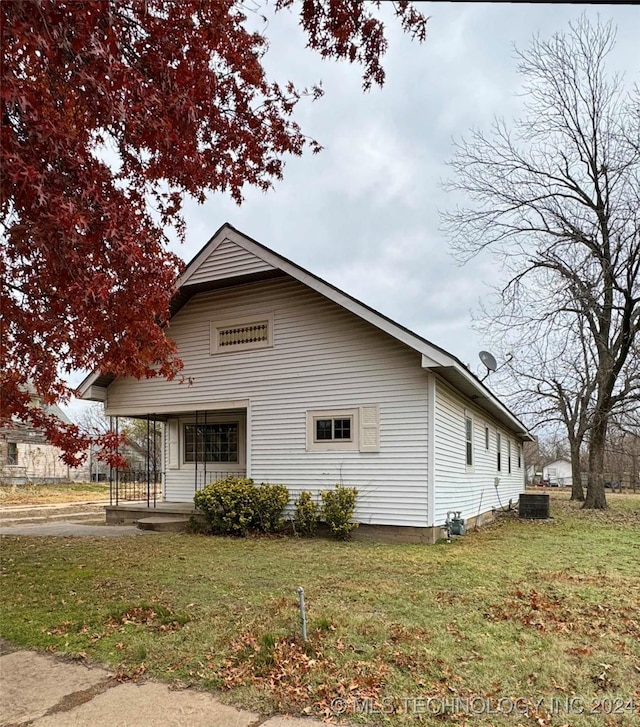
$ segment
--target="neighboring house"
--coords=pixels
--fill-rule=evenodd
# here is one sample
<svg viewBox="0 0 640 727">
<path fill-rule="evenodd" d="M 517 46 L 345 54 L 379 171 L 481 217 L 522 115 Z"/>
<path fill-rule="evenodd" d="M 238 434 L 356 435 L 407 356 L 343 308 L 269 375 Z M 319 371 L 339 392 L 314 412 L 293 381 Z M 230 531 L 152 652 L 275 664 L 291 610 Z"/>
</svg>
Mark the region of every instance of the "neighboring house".
<svg viewBox="0 0 640 727">
<path fill-rule="evenodd" d="M 75 469 L 64 464 L 60 458 L 62 451 L 47 441 L 45 432 L 18 421 L 13 421 L 10 426 L 0 426 L 0 484 L 10 485 L 32 483 L 57 483 L 88 479 L 88 469 L 84 468 Z M 46 412 L 55 416 L 63 422 L 69 424 L 69 419 L 57 405 L 44 406 Z M 34 396 L 33 405 L 40 406 L 40 402 Z"/>
<path fill-rule="evenodd" d="M 559 458 L 548 463 L 543 466 L 543 480 L 547 480 L 551 485 L 568 486 L 572 486 L 572 473 L 571 460 L 564 458 Z"/>
<path fill-rule="evenodd" d="M 159 467 L 154 468 L 153 446 L 148 447 L 151 451 L 147 454 L 147 448 L 129 439 L 120 447 L 120 454 L 125 458 L 127 466 L 126 471 L 128 479 L 144 480 L 148 469 L 151 476 Z M 105 482 L 109 481 L 111 474 L 109 465 L 98 458 L 98 447 L 94 445 L 90 449 L 88 461 L 88 466 L 90 473 L 90 480 L 96 482 Z"/>
<path fill-rule="evenodd" d="M 528 464 L 526 468 L 526 484 L 532 484 L 536 478 L 536 468 L 535 464 Z"/>
<path fill-rule="evenodd" d="M 317 493 L 340 482 L 359 489 L 356 516 L 359 523 L 428 542 L 439 536 L 448 511 L 461 511 L 468 520 L 515 501 L 524 489 L 523 441 L 532 439 L 519 420 L 455 357 L 234 229 L 224 224 L 180 276 L 169 333 L 177 345 L 186 384 L 161 378 L 138 380 L 94 372 L 79 387 L 84 399 L 104 401 L 107 416 L 147 417 L 164 422 L 164 500 L 190 504 L 196 489 L 228 472 L 251 476 L 256 482 L 286 483 L 293 498 L 303 489 Z"/>
</svg>

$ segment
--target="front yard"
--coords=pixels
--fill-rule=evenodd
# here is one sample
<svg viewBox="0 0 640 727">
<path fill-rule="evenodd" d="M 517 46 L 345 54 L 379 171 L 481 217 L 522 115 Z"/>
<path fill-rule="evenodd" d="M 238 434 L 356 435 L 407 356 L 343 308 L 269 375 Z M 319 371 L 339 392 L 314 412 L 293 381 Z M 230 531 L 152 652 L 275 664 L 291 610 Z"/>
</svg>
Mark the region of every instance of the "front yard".
<svg viewBox="0 0 640 727">
<path fill-rule="evenodd" d="M 33 505 L 102 500 L 109 501 L 109 485 L 96 483 L 61 483 L 59 484 L 30 484 L 12 485 L 0 484 L 0 506 L 5 505 Z"/>
<path fill-rule="evenodd" d="M 430 547 L 273 538 L 239 540 L 190 535 L 98 539 L 3 537 L 2 542 L 1 635 L 18 644 L 114 665 L 125 678 L 149 674 L 185 686 L 219 690 L 227 701 L 259 710 L 302 714 L 374 724 L 572 725 L 635 724 L 640 710 L 640 495 L 610 495 L 608 512 L 582 512 L 561 492 L 553 492 L 551 522 L 520 521 L 512 515 L 454 542 Z M 297 586 L 304 586 L 308 611 L 309 641 L 300 642 Z"/>
</svg>

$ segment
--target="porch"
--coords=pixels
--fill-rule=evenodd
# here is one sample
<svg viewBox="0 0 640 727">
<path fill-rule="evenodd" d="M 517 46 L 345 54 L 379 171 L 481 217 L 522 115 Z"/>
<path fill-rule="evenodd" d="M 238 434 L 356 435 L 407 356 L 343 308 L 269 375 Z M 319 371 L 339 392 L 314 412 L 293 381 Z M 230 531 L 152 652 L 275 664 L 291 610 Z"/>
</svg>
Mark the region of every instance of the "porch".
<svg viewBox="0 0 640 727">
<path fill-rule="evenodd" d="M 136 522 L 140 512 L 167 510 L 176 514 L 193 513 L 193 495 L 208 484 L 228 476 L 246 477 L 246 426 L 247 408 L 220 407 L 215 409 L 130 415 L 126 418 L 138 420 L 144 435 L 140 448 L 141 459 L 136 470 L 113 468 L 109 470 L 110 501 L 107 511 L 107 523 Z M 111 428 L 117 435 L 126 432 L 126 425 L 120 416 L 111 416 Z"/>
</svg>

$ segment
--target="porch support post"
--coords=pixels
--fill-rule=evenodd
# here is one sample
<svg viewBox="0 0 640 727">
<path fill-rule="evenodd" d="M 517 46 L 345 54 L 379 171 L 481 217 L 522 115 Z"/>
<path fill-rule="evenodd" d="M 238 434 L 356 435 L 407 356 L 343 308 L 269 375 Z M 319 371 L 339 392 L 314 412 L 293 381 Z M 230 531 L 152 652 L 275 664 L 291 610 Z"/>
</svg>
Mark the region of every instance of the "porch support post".
<svg viewBox="0 0 640 727">
<path fill-rule="evenodd" d="M 119 503 L 120 477 L 120 469 L 119 464 L 115 469 L 115 480 L 116 502 L 116 507 Z M 115 428 L 116 436 L 119 436 L 119 418 L 117 415 L 115 418 Z M 118 444 L 117 454 L 119 455 L 119 442 Z"/>
<path fill-rule="evenodd" d="M 198 472 L 198 441 L 199 413 L 196 409 L 195 415 L 194 438 L 194 494 L 198 489 L 198 478 L 197 480 Z"/>
<path fill-rule="evenodd" d="M 207 483 L 207 460 L 206 441 L 207 419 L 207 410 L 205 410 L 204 413 L 203 443 L 203 479 L 202 486 L 205 487 Z"/>
<path fill-rule="evenodd" d="M 153 484 L 154 482 L 153 490 L 153 494 L 154 508 L 156 507 L 157 483 L 157 424 L 156 415 L 154 412 L 153 417 Z"/>
<path fill-rule="evenodd" d="M 109 466 L 109 482 L 110 502 L 110 506 L 113 506 L 114 493 L 113 482 L 113 469 L 110 463 Z M 112 432 L 113 430 L 113 418 L 111 415 L 109 418 L 109 431 Z M 95 469 L 98 474 L 98 468 Z M 116 506 L 117 504 L 117 495 L 116 497 Z M 96 474 L 96 479 L 98 478 L 98 475 Z"/>
<path fill-rule="evenodd" d="M 147 495 L 147 507 L 150 508 L 150 450 L 151 452 L 150 443 L 150 424 L 149 413 L 146 416 L 146 427 L 147 431 L 146 442 L 146 473 Z"/>
</svg>

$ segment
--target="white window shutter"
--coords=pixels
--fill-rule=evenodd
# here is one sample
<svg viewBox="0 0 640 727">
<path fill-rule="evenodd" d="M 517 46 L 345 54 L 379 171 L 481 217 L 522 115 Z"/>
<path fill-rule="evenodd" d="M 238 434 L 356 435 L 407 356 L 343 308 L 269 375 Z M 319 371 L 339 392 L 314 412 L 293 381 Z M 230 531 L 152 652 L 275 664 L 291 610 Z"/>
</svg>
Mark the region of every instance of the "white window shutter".
<svg viewBox="0 0 640 727">
<path fill-rule="evenodd" d="M 371 406 L 364 406 L 360 407 L 359 418 L 360 435 L 359 440 L 359 448 L 361 452 L 378 452 L 380 448 L 379 439 L 379 408 L 376 404 Z"/>
<path fill-rule="evenodd" d="M 176 418 L 168 421 L 167 427 L 168 445 L 168 465 L 169 469 L 179 469 L 179 422 Z"/>
</svg>

